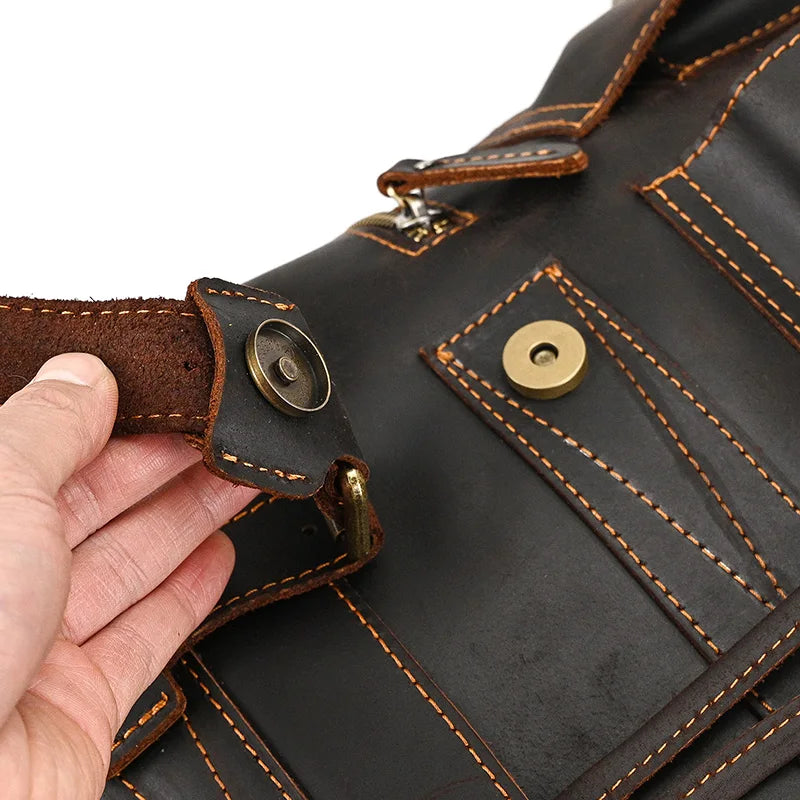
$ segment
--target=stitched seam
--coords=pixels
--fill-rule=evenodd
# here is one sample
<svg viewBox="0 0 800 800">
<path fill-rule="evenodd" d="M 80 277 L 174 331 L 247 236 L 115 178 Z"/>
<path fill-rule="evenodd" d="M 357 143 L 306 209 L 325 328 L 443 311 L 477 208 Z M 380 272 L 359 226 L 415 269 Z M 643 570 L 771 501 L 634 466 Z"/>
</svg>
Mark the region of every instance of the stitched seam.
<svg viewBox="0 0 800 800">
<path fill-rule="evenodd" d="M 780 46 L 762 61 L 760 65 L 740 82 L 730 99 L 720 119 L 712 128 L 697 147 L 682 164 L 665 174 L 657 178 L 643 189 L 647 191 L 655 188 L 668 179 L 675 176 L 682 169 L 688 168 L 692 162 L 700 156 L 713 140 L 726 123 L 743 92 L 771 63 L 775 61 L 800 41 L 800 32 L 790 40 Z"/>
<path fill-rule="evenodd" d="M 518 288 L 514 290 L 503 300 L 497 303 L 492 309 L 480 315 L 477 319 L 470 323 L 461 331 L 455 333 L 449 339 L 438 346 L 437 351 L 437 355 L 443 351 L 446 347 L 453 344 L 461 338 L 469 335 L 472 331 L 481 326 L 488 320 L 509 305 L 532 285 L 536 283 L 543 276 L 544 272 L 539 270 L 532 277 L 525 280 Z"/>
<path fill-rule="evenodd" d="M 302 474 L 288 472 L 279 468 L 260 466 L 225 451 L 221 451 L 220 455 L 222 459 L 233 463 L 236 463 L 259 472 L 270 474 L 289 481 L 309 481 L 308 477 Z"/>
<path fill-rule="evenodd" d="M 708 773 L 692 788 L 682 796 L 682 800 L 686 800 L 713 778 L 720 774 L 727 768 L 734 765 L 752 751 L 758 744 L 762 743 L 768 739 L 774 734 L 786 726 L 793 720 L 800 717 L 800 710 L 798 710 L 775 725 L 768 731 L 764 735 L 753 740 L 748 744 L 734 756 L 724 762 L 713 771 Z"/>
<path fill-rule="evenodd" d="M 800 334 L 800 326 L 791 315 L 787 312 L 737 263 L 730 257 L 728 253 L 691 218 L 659 185 L 652 190 L 676 213 L 689 225 L 691 229 L 713 248 L 714 252 L 723 258 L 727 263 L 779 317 L 789 324 L 796 333 Z"/>
<path fill-rule="evenodd" d="M 271 504 L 277 500 L 278 496 L 270 496 L 260 500 L 250 507 L 244 509 L 232 517 L 225 525 L 226 527 L 238 522 L 242 519 L 250 515 L 258 512 L 264 505 Z"/>
<path fill-rule="evenodd" d="M 79 311 L 67 309 L 35 308 L 27 306 L 17 307 L 6 304 L 0 304 L 0 310 L 5 310 L 31 313 L 52 314 L 57 316 L 86 317 L 95 316 L 106 317 L 111 316 L 144 315 L 150 314 L 161 315 L 174 315 L 184 317 L 196 317 L 196 313 L 188 312 L 180 312 L 170 309 L 127 309 L 123 310 Z"/>
<path fill-rule="evenodd" d="M 797 5 L 777 18 L 766 23 L 761 27 L 755 29 L 750 33 L 713 51 L 707 55 L 696 59 L 688 65 L 669 65 L 679 70 L 677 78 L 682 81 L 710 62 L 726 55 L 762 37 L 777 27 L 782 26 L 800 13 L 800 5 Z"/>
<path fill-rule="evenodd" d="M 347 557 L 346 552 L 331 560 L 322 563 L 314 567 L 301 572 L 299 574 L 268 583 L 260 587 L 256 587 L 234 597 L 230 598 L 223 603 L 218 604 L 210 613 L 213 613 L 234 603 L 240 600 L 248 598 L 255 594 L 263 592 L 275 587 L 285 585 L 292 582 L 298 581 L 312 574 L 323 570 L 336 564 Z"/>
<path fill-rule="evenodd" d="M 565 476 L 562 472 L 492 406 L 473 389 L 462 383 L 465 388 L 481 405 L 486 410 L 519 440 L 567 489 L 617 542 L 638 567 L 657 587 L 703 639 L 713 652 L 719 656 L 721 650 L 685 607 L 637 554 L 620 534 Z M 458 381 L 458 376 L 452 373 Z"/>
<path fill-rule="evenodd" d="M 189 721 L 187 716 L 183 713 L 182 718 L 188 731 L 204 760 L 215 781 L 221 790 L 226 800 L 232 800 L 226 786 L 210 758 L 206 749 Z"/>
<path fill-rule="evenodd" d="M 234 732 L 244 748 L 254 759 L 259 765 L 271 781 L 276 789 L 285 800 L 293 800 L 273 771 L 260 757 L 255 749 L 240 730 L 233 719 L 216 699 L 197 673 L 183 658 L 182 663 L 198 684 L 209 702 L 221 715 Z"/>
<path fill-rule="evenodd" d="M 573 447 L 596 464 L 646 505 L 675 530 L 701 551 L 703 555 L 711 561 L 742 588 L 770 610 L 774 610 L 774 604 L 766 599 L 741 576 L 705 545 L 696 538 L 692 532 L 681 525 L 658 504 L 653 501 L 645 492 L 637 488 L 625 477 L 611 465 L 601 459 L 586 446 L 580 443 L 571 436 L 501 392 L 471 369 L 466 367 L 459 359 L 454 358 L 449 362 L 490 391 L 496 396 L 540 425 L 548 429 L 565 443 Z M 444 359 L 439 358 L 445 367 L 467 391 L 479 400 L 480 396 L 471 390 L 467 382 L 457 375 Z"/>
<path fill-rule="evenodd" d="M 591 119 L 603 104 L 611 95 L 618 85 L 623 73 L 664 9 L 672 0 L 661 0 L 661 1 L 641 29 L 631 48 L 628 52 L 611 80 L 601 96 L 596 102 L 593 108 L 589 109 L 581 120 L 581 124 L 583 124 Z"/>
<path fill-rule="evenodd" d="M 575 294 L 596 313 L 600 316 L 626 341 L 661 373 L 663 377 L 671 383 L 705 416 L 711 421 L 720 432 L 799 517 L 800 508 L 777 481 L 773 479 L 770 475 L 749 452 L 708 408 L 703 404 L 665 367 L 651 354 L 628 332 L 617 323 L 601 308 L 566 277 L 562 274 L 562 280 L 569 285 L 571 291 Z"/>
<path fill-rule="evenodd" d="M 239 291 L 223 290 L 218 290 L 211 288 L 205 288 L 206 294 L 222 295 L 226 296 L 240 298 L 249 301 L 255 302 L 272 306 L 280 310 L 287 311 L 293 310 L 297 307 L 293 304 L 288 304 L 280 302 L 276 302 L 266 299 L 248 295 Z"/>
<path fill-rule="evenodd" d="M 574 110 L 585 109 L 593 106 L 594 102 L 588 102 L 584 103 L 568 103 L 540 106 L 536 108 L 523 110 L 506 121 L 498 130 L 521 120 L 527 117 L 531 117 L 546 111 L 567 110 Z"/>
<path fill-rule="evenodd" d="M 573 298 L 568 295 L 567 290 L 562 283 L 563 274 L 555 268 L 548 268 L 548 274 L 564 297 L 584 321 L 618 365 L 670 435 L 678 448 L 705 484 L 775 589 L 784 599 L 787 595 L 778 582 L 775 576 L 733 513 L 700 464 L 646 391 L 624 361 L 620 358 L 605 337 L 588 318 L 586 314 Z"/>
<path fill-rule="evenodd" d="M 469 157 L 463 156 L 440 159 L 433 164 L 434 169 L 437 165 L 456 164 L 464 164 L 483 161 L 493 161 L 502 159 L 519 158 L 535 156 L 542 156 L 551 154 L 555 151 L 551 149 L 543 148 L 535 151 L 530 150 L 514 152 L 514 151 L 497 154 L 478 155 Z M 558 161 L 566 160 L 563 158 Z"/>
<path fill-rule="evenodd" d="M 661 0 L 647 21 L 643 26 L 628 52 L 612 78 L 599 98 L 591 105 L 578 122 L 574 122 L 562 119 L 544 121 L 521 126 L 487 138 L 482 144 L 489 144 L 506 140 L 508 138 L 543 127 L 563 125 L 574 128 L 582 129 L 591 122 L 592 118 L 596 115 L 618 86 L 623 74 L 649 32 L 664 9 L 672 0 Z"/>
<path fill-rule="evenodd" d="M 671 742 L 679 737 L 693 726 L 729 692 L 733 690 L 740 682 L 747 679 L 749 675 L 758 669 L 768 656 L 774 653 L 786 643 L 798 630 L 800 623 L 795 622 L 793 626 L 780 638 L 767 649 L 728 685 L 718 693 L 707 700 L 704 704 L 687 722 L 682 725 L 657 748 L 652 751 L 642 760 L 638 762 L 625 776 L 614 783 L 609 790 L 600 795 L 596 800 L 605 800 L 612 793 L 626 780 L 633 776 L 641 767 L 645 767 L 652 759 L 664 752 Z"/>
<path fill-rule="evenodd" d="M 769 267 L 796 296 L 800 298 L 800 290 L 758 245 L 748 235 L 742 228 L 738 226 L 726 212 L 702 189 L 700 185 L 685 172 L 681 170 L 678 174 L 686 181 L 749 246 Z"/>
<path fill-rule="evenodd" d="M 334 584 L 330 584 L 331 587 L 348 608 L 368 631 L 412 685 L 445 723 L 452 733 L 457 737 L 490 780 L 501 796 L 510 800 L 510 796 L 495 775 L 472 746 L 462 732 L 456 727 L 447 714 L 422 686 L 414 675 L 390 647 L 376 629 L 346 595 Z"/>
<path fill-rule="evenodd" d="M 117 417 L 116 422 L 138 420 L 146 420 L 166 418 L 181 418 L 186 419 L 207 421 L 209 416 L 203 415 L 187 415 L 180 413 L 157 413 L 155 414 L 140 414 Z"/>
<path fill-rule="evenodd" d="M 122 784 L 131 791 L 134 796 L 137 800 L 147 800 L 137 789 L 130 781 L 124 778 L 120 777 L 119 779 Z"/>
<path fill-rule="evenodd" d="M 442 232 L 429 243 L 416 250 L 412 250 L 393 243 L 373 233 L 350 227 L 346 232 L 364 238 L 374 241 L 393 250 L 412 257 L 416 257 L 439 244 L 447 238 L 470 226 L 479 218 L 475 215 L 452 207 L 445 204 L 432 202 L 428 205 L 440 206 L 466 219 L 453 228 Z"/>
<path fill-rule="evenodd" d="M 554 119 L 550 120 L 543 120 L 513 128 L 500 134 L 490 136 L 480 144 L 484 146 L 505 141 L 509 138 L 525 133 L 542 128 L 554 128 L 558 126 L 566 126 L 570 128 L 580 128 L 582 122 L 563 119 Z"/>
<path fill-rule="evenodd" d="M 116 738 L 111 747 L 112 753 L 137 730 L 158 715 L 158 714 L 167 704 L 169 698 L 166 693 L 162 691 L 160 699 L 146 712 L 138 719 L 137 723 L 128 729 L 120 736 Z"/>
</svg>

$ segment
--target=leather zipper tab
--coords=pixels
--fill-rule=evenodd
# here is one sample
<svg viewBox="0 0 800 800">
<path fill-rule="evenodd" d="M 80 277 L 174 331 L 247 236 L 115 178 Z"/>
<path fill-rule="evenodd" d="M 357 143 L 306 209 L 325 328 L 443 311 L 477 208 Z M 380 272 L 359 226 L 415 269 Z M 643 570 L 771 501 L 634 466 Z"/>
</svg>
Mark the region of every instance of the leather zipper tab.
<svg viewBox="0 0 800 800">
<path fill-rule="evenodd" d="M 537 140 L 516 147 L 487 149 L 428 161 L 404 159 L 378 177 L 378 188 L 383 194 L 390 195 L 392 191 L 405 196 L 411 191 L 442 186 L 524 178 L 558 177 L 583 171 L 588 165 L 588 156 L 578 144 L 568 141 Z"/>
</svg>

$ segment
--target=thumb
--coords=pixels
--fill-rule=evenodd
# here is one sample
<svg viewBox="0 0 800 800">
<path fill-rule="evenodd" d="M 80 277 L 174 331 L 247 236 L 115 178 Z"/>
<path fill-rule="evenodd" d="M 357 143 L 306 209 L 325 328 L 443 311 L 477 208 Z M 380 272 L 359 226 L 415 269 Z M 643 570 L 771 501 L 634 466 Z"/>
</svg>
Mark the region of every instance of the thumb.
<svg viewBox="0 0 800 800">
<path fill-rule="evenodd" d="M 28 487 L 42 490 L 49 496 L 53 496 L 68 477 L 95 457 L 107 442 L 115 419 L 117 398 L 116 384 L 112 374 L 99 358 L 85 353 L 69 353 L 53 357 L 43 365 L 30 384 L 9 398 L 0 409 L 0 477 L 17 487 L 22 480 Z M 0 482 L 0 498 L 6 488 Z"/>
<path fill-rule="evenodd" d="M 0 726 L 23 693 L 50 646 L 63 614 L 69 583 L 70 553 L 63 536 L 63 527 L 53 499 L 64 480 L 99 453 L 109 437 L 116 414 L 117 391 L 114 377 L 101 361 L 94 356 L 76 353 L 57 356 L 45 363 L 31 383 L 8 399 L 0 408 Z"/>
</svg>

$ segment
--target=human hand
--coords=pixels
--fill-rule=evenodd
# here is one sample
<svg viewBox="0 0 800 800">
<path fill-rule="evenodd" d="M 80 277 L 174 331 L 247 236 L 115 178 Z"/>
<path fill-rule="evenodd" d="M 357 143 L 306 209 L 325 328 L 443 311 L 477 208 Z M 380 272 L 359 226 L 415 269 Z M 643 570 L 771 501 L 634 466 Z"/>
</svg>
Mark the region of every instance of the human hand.
<svg viewBox="0 0 800 800">
<path fill-rule="evenodd" d="M 0 407 L 0 787 L 7 800 L 96 800 L 103 790 L 112 741 L 132 705 L 219 598 L 232 570 L 234 554 L 229 538 L 216 530 L 257 493 L 253 489 L 235 486 L 211 475 L 199 461 L 199 454 L 176 435 L 133 436 L 108 440 L 116 416 L 117 390 L 113 376 L 98 358 L 83 354 L 66 354 L 47 361 L 34 380 Z"/>
</svg>

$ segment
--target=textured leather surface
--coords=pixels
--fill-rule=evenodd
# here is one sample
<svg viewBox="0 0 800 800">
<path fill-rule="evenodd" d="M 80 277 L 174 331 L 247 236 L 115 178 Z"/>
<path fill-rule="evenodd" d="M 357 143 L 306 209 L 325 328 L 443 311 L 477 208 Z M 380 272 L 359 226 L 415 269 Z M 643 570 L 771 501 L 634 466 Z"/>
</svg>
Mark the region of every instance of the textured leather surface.
<svg viewBox="0 0 800 800">
<path fill-rule="evenodd" d="M 651 63 L 638 72 L 605 122 L 580 141 L 591 162 L 587 171 L 558 179 L 503 181 L 433 190 L 433 198 L 473 220 L 452 235 L 408 245 L 355 231 L 255 282 L 296 299 L 327 356 L 371 472 L 370 493 L 389 535 L 381 557 L 345 581 L 237 618 L 193 645 L 204 667 L 248 721 L 253 755 L 223 716 L 218 733 L 201 734 L 213 772 L 186 729 L 176 725 L 110 784 L 108 797 L 183 798 L 224 796 L 218 777 L 234 799 L 287 796 L 260 766 L 244 786 L 239 780 L 241 750 L 276 769 L 313 800 L 503 797 L 598 799 L 620 778 L 637 779 L 656 759 L 638 767 L 665 739 L 653 718 L 663 709 L 699 714 L 718 682 L 735 680 L 737 643 L 749 634 L 768 651 L 770 627 L 792 609 L 781 598 L 797 589 L 800 526 L 798 464 L 800 372 L 793 343 L 636 191 L 682 162 L 706 137 L 743 81 L 791 31 L 745 44 L 697 69 L 685 82 Z M 792 656 L 757 686 L 758 696 L 727 690 L 735 705 L 632 795 L 637 800 L 696 797 L 786 800 L 800 795 L 793 724 L 799 665 Z M 783 123 L 793 112 L 778 70 L 788 52 L 742 88 L 729 120 L 741 124 L 735 159 L 715 163 L 714 201 L 772 257 L 794 241 L 790 174 L 797 150 Z M 589 348 L 589 373 L 576 392 L 546 404 L 517 397 L 503 382 L 499 358 L 508 331 L 547 314 L 579 328 Z M 596 72 L 600 92 L 616 74 L 655 5 L 633 0 L 581 36 L 553 75 L 548 103 L 596 102 L 581 92 L 586 74 Z M 232 528 L 238 543 L 267 547 L 262 516 L 289 537 L 293 504 L 280 500 L 242 518 Z M 593 766 L 617 766 L 594 792 L 568 790 Z M 757 205 L 743 206 L 750 186 L 770 178 L 778 192 L 756 191 Z M 769 249 L 753 232 L 771 215 Z M 611 762 L 640 734 L 644 749 Z M 748 35 L 726 16 L 725 39 Z M 690 171 L 725 140 L 720 133 Z M 663 35 L 683 23 L 680 11 Z M 707 2 L 710 14 L 726 4 Z"/>
</svg>

